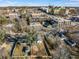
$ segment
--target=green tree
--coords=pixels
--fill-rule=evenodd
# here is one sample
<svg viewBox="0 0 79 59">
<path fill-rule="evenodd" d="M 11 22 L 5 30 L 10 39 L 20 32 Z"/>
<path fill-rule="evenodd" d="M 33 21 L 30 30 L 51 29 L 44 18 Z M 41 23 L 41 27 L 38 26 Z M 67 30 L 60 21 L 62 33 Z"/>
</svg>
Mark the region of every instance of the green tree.
<svg viewBox="0 0 79 59">
<path fill-rule="evenodd" d="M 27 42 L 27 43 L 31 44 L 30 45 L 35 42 L 37 38 L 37 34 L 35 30 L 34 32 L 34 28 L 32 31 L 27 32 L 26 37 L 27 35 L 27 40 L 26 38 Z"/>
<path fill-rule="evenodd" d="M 27 25 L 30 25 L 30 17 L 26 17 Z"/>
<path fill-rule="evenodd" d="M 5 36 L 6 33 L 5 30 L 0 30 L 0 44 L 3 43 Z"/>
<path fill-rule="evenodd" d="M 54 10 L 55 9 L 51 8 L 50 14 L 54 14 Z"/>
<path fill-rule="evenodd" d="M 9 23 L 8 22 L 8 21 L 6 17 L 4 17 L 0 16 L 0 23 L 1 25 Z"/>
<path fill-rule="evenodd" d="M 14 25 L 15 28 L 16 33 L 17 32 L 21 32 L 21 27 L 18 19 L 15 18 L 14 21 L 15 27 Z"/>
</svg>

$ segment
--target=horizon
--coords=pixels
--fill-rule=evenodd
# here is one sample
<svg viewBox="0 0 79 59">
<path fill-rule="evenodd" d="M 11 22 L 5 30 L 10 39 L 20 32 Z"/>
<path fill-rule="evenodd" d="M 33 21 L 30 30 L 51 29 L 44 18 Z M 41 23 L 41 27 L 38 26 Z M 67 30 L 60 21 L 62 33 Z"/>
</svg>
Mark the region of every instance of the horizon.
<svg viewBox="0 0 79 59">
<path fill-rule="evenodd" d="M 48 5 L 55 6 L 64 6 L 67 7 L 65 6 L 72 7 L 79 7 L 79 0 L 7 0 L 3 1 L 5 0 L 0 0 L 0 7 L 4 7 L 13 6 L 50 6 Z"/>
<path fill-rule="evenodd" d="M 71 8 L 75 7 L 79 7 L 79 6 L 56 6 L 52 5 L 42 6 L 31 6 L 25 5 L 27 6 L 23 5 L 19 6 L 15 5 L 17 6 L 0 6 L 0 8 L 3 7 L 46 7 L 50 6 L 55 7 L 71 7 Z"/>
</svg>

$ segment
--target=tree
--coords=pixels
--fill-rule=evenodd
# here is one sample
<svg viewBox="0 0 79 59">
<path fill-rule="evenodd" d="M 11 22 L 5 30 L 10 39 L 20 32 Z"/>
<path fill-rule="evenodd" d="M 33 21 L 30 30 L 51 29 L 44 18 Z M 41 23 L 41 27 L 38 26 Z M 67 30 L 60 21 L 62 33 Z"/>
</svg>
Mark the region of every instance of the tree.
<svg viewBox="0 0 79 59">
<path fill-rule="evenodd" d="M 54 14 L 54 9 L 52 8 L 50 13 L 53 14 Z"/>
<path fill-rule="evenodd" d="M 16 33 L 17 32 L 21 32 L 21 27 L 18 19 L 15 18 L 14 20 L 15 28 Z"/>
<path fill-rule="evenodd" d="M 28 17 L 26 18 L 27 24 L 28 25 L 30 25 L 30 17 Z"/>
<path fill-rule="evenodd" d="M 37 34 L 35 30 L 34 29 L 30 29 L 29 33 L 28 31 L 26 35 L 27 37 L 26 41 L 27 39 L 27 43 L 31 44 L 35 42 L 37 38 Z"/>
<path fill-rule="evenodd" d="M 62 15 L 66 15 L 65 14 L 66 9 L 62 8 L 60 8 L 59 11 L 59 15 L 64 16 Z"/>
<path fill-rule="evenodd" d="M 8 23 L 8 20 L 4 17 L 0 16 L 0 24 L 2 25 Z"/>
<path fill-rule="evenodd" d="M 5 30 L 0 30 L 0 42 L 1 44 L 4 40 L 5 36 L 6 33 Z"/>
</svg>

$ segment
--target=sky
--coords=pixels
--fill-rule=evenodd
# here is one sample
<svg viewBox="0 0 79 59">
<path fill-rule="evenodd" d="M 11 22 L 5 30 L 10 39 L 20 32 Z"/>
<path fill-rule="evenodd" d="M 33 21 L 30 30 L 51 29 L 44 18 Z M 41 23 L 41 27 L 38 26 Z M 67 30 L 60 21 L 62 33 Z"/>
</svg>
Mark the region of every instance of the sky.
<svg viewBox="0 0 79 59">
<path fill-rule="evenodd" d="M 0 0 L 0 6 L 46 6 L 50 5 L 57 6 L 74 6 L 79 7 L 79 0 Z"/>
</svg>

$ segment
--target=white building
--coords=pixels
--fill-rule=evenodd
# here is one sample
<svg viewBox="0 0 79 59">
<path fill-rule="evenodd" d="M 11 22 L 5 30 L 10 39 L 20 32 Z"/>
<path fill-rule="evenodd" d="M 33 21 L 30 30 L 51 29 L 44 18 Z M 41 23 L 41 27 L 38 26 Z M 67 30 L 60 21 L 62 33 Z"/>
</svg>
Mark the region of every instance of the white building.
<svg viewBox="0 0 79 59">
<path fill-rule="evenodd" d="M 48 14 L 49 10 L 49 7 L 42 7 L 41 9 L 47 12 Z"/>
</svg>

